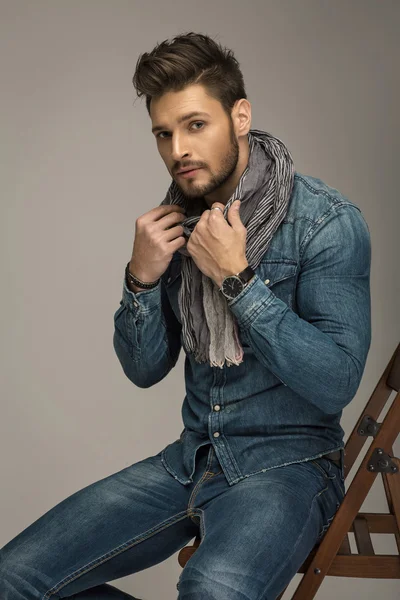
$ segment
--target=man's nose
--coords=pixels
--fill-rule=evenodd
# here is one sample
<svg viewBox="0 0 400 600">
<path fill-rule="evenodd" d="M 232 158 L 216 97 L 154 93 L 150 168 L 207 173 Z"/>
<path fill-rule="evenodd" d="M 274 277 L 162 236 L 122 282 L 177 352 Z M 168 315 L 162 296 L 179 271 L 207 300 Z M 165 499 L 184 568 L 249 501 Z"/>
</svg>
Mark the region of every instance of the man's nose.
<svg viewBox="0 0 400 600">
<path fill-rule="evenodd" d="M 172 139 L 171 156 L 173 160 L 178 162 L 184 157 L 190 156 L 189 149 L 187 143 L 183 137 L 174 136 Z"/>
</svg>

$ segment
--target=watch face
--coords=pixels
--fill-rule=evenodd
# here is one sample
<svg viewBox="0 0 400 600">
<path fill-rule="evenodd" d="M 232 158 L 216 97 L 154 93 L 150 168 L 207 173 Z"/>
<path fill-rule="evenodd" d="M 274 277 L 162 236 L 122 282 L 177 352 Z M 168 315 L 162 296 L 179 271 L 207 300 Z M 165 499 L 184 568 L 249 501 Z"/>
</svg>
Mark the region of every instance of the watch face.
<svg viewBox="0 0 400 600">
<path fill-rule="evenodd" d="M 234 298 L 240 294 L 244 287 L 242 282 L 237 276 L 233 276 L 225 279 L 222 284 L 222 290 L 225 296 L 230 298 Z"/>
</svg>

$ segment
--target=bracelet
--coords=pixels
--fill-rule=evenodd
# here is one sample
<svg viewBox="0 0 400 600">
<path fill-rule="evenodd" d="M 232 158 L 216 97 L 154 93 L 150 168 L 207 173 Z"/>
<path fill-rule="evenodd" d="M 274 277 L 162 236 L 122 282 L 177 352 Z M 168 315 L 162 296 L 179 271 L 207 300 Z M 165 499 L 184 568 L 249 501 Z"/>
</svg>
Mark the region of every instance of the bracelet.
<svg viewBox="0 0 400 600">
<path fill-rule="evenodd" d="M 151 289 L 157 286 L 160 280 L 160 278 L 154 282 L 150 282 L 150 283 L 143 282 L 130 273 L 129 268 L 129 266 L 130 262 L 128 262 L 125 269 L 125 273 L 126 281 L 138 287 L 140 287 L 146 289 Z"/>
</svg>

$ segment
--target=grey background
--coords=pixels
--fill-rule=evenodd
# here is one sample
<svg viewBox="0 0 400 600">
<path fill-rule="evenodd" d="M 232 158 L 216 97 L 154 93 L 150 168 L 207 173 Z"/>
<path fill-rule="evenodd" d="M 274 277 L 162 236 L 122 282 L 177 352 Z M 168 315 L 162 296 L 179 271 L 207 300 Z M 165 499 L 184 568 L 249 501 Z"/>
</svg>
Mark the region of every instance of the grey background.
<svg viewBox="0 0 400 600">
<path fill-rule="evenodd" d="M 281 138 L 290 149 L 298 171 L 321 178 L 360 205 L 370 227 L 372 242 L 372 344 L 362 383 L 354 400 L 345 410 L 342 422 L 348 436 L 400 338 L 399 310 L 399 201 L 398 196 L 399 108 L 399 3 L 394 1 L 328 1 L 324 0 L 234 1 L 55 1 L 0 1 L 1 129 L 1 296 L 0 547 L 59 501 L 81 488 L 154 453 L 178 437 L 182 427 L 180 408 L 184 396 L 183 351 L 175 370 L 152 389 L 137 389 L 124 375 L 112 348 L 113 314 L 119 306 L 124 266 L 131 256 L 135 219 L 161 202 L 170 180 L 156 147 L 144 102 L 136 101 L 131 81 L 138 55 L 168 37 L 191 30 L 206 33 L 234 50 L 241 66 L 253 112 L 252 127 L 264 129 Z M 176 555 L 152 569 L 114 582 L 118 587 L 140 597 L 174 600 L 180 570 Z M 317 598 L 397 598 L 397 581 L 326 578 Z M 381 485 L 377 480 L 364 509 L 387 512 Z M 395 552 L 394 539 L 374 536 L 377 552 Z M 297 574 L 290 589 L 299 583 Z"/>
</svg>

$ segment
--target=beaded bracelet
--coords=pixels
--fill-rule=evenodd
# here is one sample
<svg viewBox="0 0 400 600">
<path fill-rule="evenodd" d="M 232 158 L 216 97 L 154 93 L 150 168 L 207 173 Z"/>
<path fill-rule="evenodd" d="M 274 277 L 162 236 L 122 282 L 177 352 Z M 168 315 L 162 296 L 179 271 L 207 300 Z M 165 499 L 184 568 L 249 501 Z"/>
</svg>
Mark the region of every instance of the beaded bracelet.
<svg viewBox="0 0 400 600">
<path fill-rule="evenodd" d="M 129 265 L 130 263 L 128 262 L 125 269 L 125 274 L 127 281 L 130 281 L 130 283 L 138 287 L 140 287 L 146 289 L 151 289 L 157 286 L 159 281 L 160 281 L 160 278 L 154 282 L 147 283 L 140 280 L 133 275 L 132 274 L 129 270 Z"/>
</svg>

